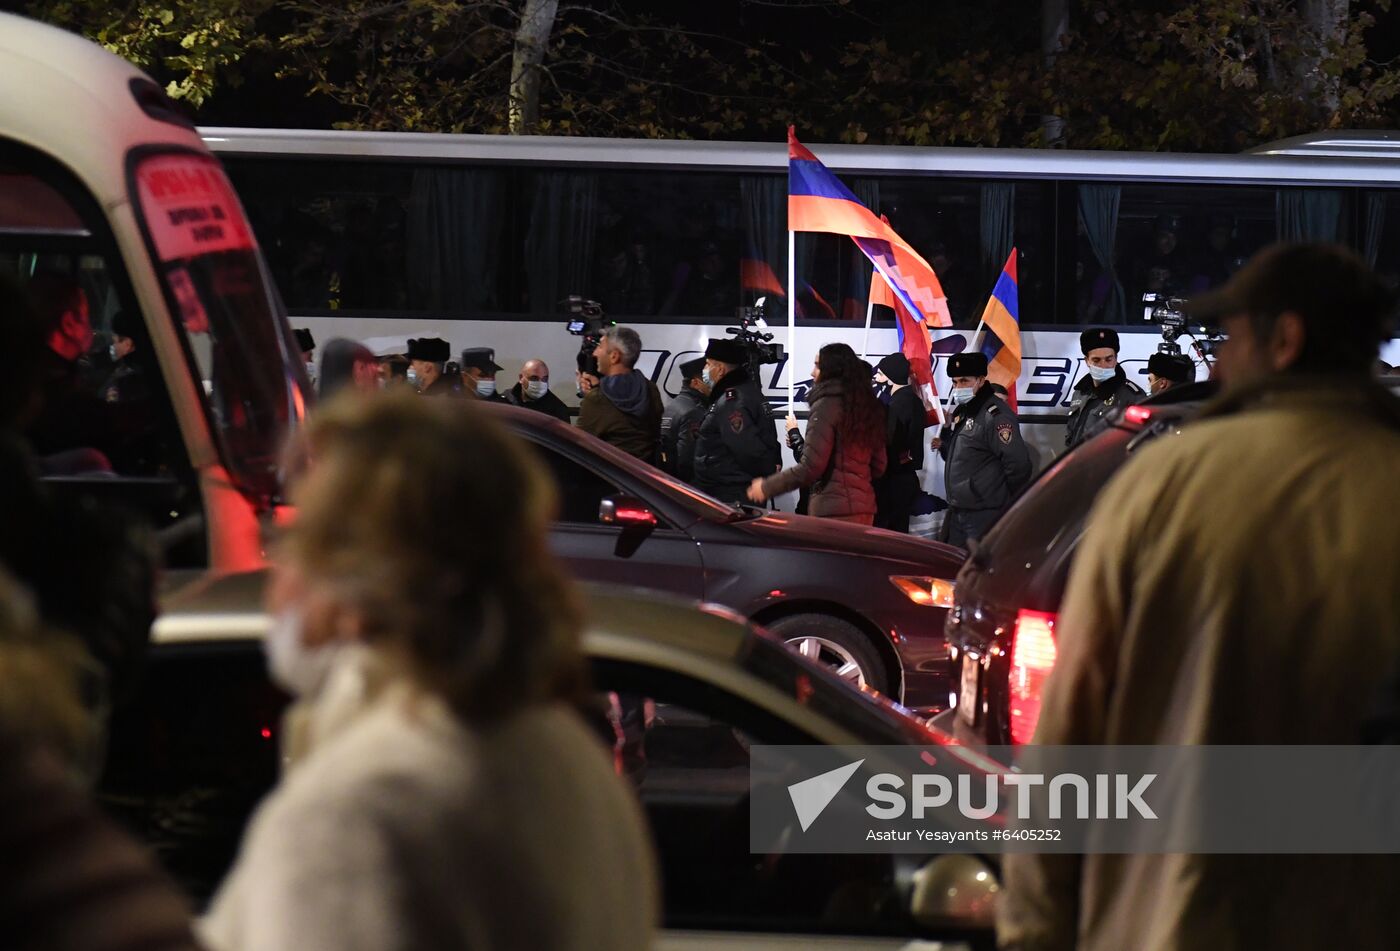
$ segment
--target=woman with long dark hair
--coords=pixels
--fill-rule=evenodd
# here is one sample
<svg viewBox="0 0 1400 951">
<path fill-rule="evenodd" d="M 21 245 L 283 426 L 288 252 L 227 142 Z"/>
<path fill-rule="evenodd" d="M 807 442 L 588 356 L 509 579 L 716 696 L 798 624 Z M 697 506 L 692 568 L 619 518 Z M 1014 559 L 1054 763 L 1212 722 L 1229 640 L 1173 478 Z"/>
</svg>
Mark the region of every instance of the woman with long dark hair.
<svg viewBox="0 0 1400 951">
<path fill-rule="evenodd" d="M 877 508 L 873 481 L 885 472 L 886 462 L 884 409 L 871 390 L 871 368 L 846 344 L 828 344 L 820 349 L 812 373 L 815 384 L 808 394 L 809 414 L 804 451 L 797 465 L 769 477 L 753 480 L 747 495 L 757 504 L 781 494 L 803 488 L 811 489 L 807 514 L 871 525 Z"/>
</svg>

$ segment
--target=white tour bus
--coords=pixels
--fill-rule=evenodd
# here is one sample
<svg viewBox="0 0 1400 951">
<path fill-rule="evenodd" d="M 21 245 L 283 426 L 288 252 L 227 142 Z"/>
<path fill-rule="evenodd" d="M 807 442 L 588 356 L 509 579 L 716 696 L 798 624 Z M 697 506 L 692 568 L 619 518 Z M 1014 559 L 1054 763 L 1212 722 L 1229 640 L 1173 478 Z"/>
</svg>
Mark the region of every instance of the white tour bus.
<svg viewBox="0 0 1400 951">
<path fill-rule="evenodd" d="M 670 396 L 679 386 L 678 365 L 735 322 L 736 308 L 767 298 L 768 324 L 793 357 L 765 369 L 765 386 L 776 407 L 785 405 L 790 370 L 796 368 L 799 401 L 816 349 L 835 340 L 863 349 L 870 267 L 848 238 L 800 233 L 796 241 L 799 318 L 795 343 L 786 339 L 786 149 L 773 144 L 205 128 L 204 140 L 224 162 L 254 225 L 295 326 L 310 328 L 318 341 L 339 336 L 368 341 L 381 352 L 400 351 L 409 336 L 441 336 L 454 347 L 494 346 L 506 389 L 526 358 L 545 358 L 556 394 L 573 404 L 577 339 L 565 333 L 563 299 L 573 294 L 601 302 L 609 319 L 638 328 L 646 349 L 642 366 Z M 1121 331 L 1125 368 L 1134 380 L 1163 338 L 1141 301 L 1145 292 L 1184 297 L 1219 284 L 1253 252 L 1278 239 L 1329 239 L 1353 245 L 1400 284 L 1400 171 L 1385 135 L 1344 134 L 1280 142 L 1273 154 L 1186 155 L 818 145 L 813 151 L 935 265 L 949 298 L 955 328 L 935 332 L 935 358 L 969 344 L 989 293 L 1013 245 L 1018 250 L 1019 304 L 1025 358 L 1018 390 L 1023 429 L 1044 460 L 1063 446 L 1063 420 L 1083 370 L 1077 335 L 1088 325 L 1110 325 Z M 891 313 L 877 311 L 867 351 L 874 358 L 897 348 Z"/>
</svg>

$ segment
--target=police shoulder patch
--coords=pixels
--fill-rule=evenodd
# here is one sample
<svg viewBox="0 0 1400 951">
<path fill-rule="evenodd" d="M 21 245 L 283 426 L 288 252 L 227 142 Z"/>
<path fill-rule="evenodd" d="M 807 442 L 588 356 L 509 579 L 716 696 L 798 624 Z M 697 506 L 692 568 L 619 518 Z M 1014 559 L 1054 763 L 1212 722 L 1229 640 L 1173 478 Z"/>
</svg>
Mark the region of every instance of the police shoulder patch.
<svg viewBox="0 0 1400 951">
<path fill-rule="evenodd" d="M 728 421 L 732 430 L 737 433 L 743 430 L 745 423 L 744 415 L 742 411 L 737 409 L 728 414 Z"/>
<path fill-rule="evenodd" d="M 1013 424 L 1008 421 L 997 424 L 996 430 L 997 436 L 1003 444 L 1008 444 L 1012 441 L 1013 433 Z"/>
</svg>

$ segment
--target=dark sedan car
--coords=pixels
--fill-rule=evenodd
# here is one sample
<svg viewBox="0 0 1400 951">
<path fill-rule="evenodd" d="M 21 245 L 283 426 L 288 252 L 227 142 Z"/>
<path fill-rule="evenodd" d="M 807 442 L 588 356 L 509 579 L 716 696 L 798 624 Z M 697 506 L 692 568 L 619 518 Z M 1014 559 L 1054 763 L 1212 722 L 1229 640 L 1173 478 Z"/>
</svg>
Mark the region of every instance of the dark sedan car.
<svg viewBox="0 0 1400 951">
<path fill-rule="evenodd" d="M 561 511 L 552 535 L 554 550 L 580 579 L 649 588 L 725 605 L 763 625 L 801 653 L 826 664 L 859 686 L 869 685 L 917 710 L 942 710 L 953 686 L 943 625 L 955 577 L 965 556 L 960 549 L 890 532 L 756 508 L 728 506 L 582 432 L 537 412 L 492 406 L 511 429 L 533 445 L 553 475 L 560 491 Z"/>
<path fill-rule="evenodd" d="M 957 579 L 954 605 L 947 618 L 946 633 L 960 673 L 956 701 L 934 723 L 964 741 L 999 746 L 1029 742 L 1039 717 L 1041 689 L 1055 663 L 1057 651 L 1055 626 L 1074 554 L 1096 495 L 1133 452 L 1148 441 L 1179 430 L 1215 392 L 1215 383 L 1204 382 L 1178 387 L 1122 411 L 1105 430 L 1047 468 L 975 548 Z"/>
</svg>

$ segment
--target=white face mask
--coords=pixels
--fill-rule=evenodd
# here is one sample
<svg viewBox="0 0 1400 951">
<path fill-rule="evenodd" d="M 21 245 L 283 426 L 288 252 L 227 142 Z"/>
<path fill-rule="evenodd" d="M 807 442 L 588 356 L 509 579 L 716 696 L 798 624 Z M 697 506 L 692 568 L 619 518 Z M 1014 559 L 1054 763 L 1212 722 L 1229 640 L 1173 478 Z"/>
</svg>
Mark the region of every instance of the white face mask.
<svg viewBox="0 0 1400 951">
<path fill-rule="evenodd" d="M 975 390 L 970 387 L 955 387 L 951 389 L 950 395 L 954 404 L 960 406 L 971 400 L 975 394 Z"/>
<path fill-rule="evenodd" d="M 264 647 L 271 679 L 280 687 L 297 697 L 313 696 L 324 683 L 338 653 L 339 645 L 335 642 L 308 649 L 303 642 L 304 615 L 300 608 L 290 608 L 273 616 L 264 640 Z"/>
<path fill-rule="evenodd" d="M 407 371 L 407 375 L 406 378 L 409 385 L 416 387 L 418 384 L 418 374 L 415 368 L 410 367 Z"/>
<path fill-rule="evenodd" d="M 477 381 L 476 388 L 476 392 L 479 397 L 486 398 L 492 396 L 495 392 L 496 384 L 494 379 L 483 379 Z"/>
<path fill-rule="evenodd" d="M 117 345 L 114 343 L 109 346 L 108 351 L 110 359 L 115 363 L 121 359 Z"/>
<path fill-rule="evenodd" d="M 715 384 L 710 368 L 707 365 L 702 372 L 702 379 L 706 386 L 712 388 Z"/>
<path fill-rule="evenodd" d="M 532 400 L 537 400 L 543 397 L 548 391 L 548 385 L 547 381 L 531 380 L 525 384 L 524 391 L 526 397 Z"/>
<path fill-rule="evenodd" d="M 1092 366 L 1088 366 L 1088 373 L 1095 383 L 1101 383 L 1113 378 L 1116 374 L 1116 368 L 1107 368 Z"/>
<path fill-rule="evenodd" d="M 305 365 L 307 375 L 310 381 L 314 384 L 317 380 L 316 366 L 314 362 L 308 361 Z"/>
</svg>

